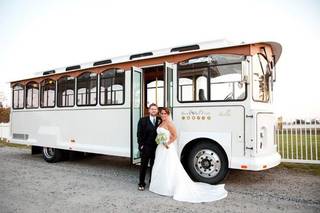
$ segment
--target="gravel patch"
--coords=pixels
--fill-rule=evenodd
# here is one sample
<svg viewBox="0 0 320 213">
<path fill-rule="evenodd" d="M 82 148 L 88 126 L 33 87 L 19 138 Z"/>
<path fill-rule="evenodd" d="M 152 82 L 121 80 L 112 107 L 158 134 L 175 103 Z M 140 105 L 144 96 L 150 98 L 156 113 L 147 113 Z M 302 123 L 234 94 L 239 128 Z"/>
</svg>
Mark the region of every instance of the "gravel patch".
<svg viewBox="0 0 320 213">
<path fill-rule="evenodd" d="M 130 165 L 128 159 L 108 156 L 92 156 L 73 161 L 66 161 L 53 164 L 48 164 L 43 160 L 41 155 L 31 155 L 30 150 L 7 147 L 0 147 L 0 212 L 90 212 L 202 212 L 320 212 L 320 176 L 281 167 L 259 172 L 254 172 L 235 170 L 231 170 L 224 182 L 226 188 L 229 193 L 227 198 L 216 202 L 195 204 L 176 201 L 168 197 L 161 196 L 147 191 L 141 192 L 137 190 L 138 172 L 139 167 Z"/>
</svg>

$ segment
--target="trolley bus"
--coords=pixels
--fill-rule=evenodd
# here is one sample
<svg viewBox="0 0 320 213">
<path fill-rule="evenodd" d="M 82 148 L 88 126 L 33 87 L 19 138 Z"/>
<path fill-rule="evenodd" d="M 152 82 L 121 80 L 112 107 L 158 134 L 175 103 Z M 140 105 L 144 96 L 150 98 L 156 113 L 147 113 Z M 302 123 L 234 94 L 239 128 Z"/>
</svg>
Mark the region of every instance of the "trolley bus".
<svg viewBox="0 0 320 213">
<path fill-rule="evenodd" d="M 65 153 L 76 151 L 126 157 L 131 158 L 132 164 L 138 164 L 140 160 L 136 134 L 138 120 L 148 112 L 148 104 L 155 103 L 160 107 L 169 107 L 172 112 L 172 117 L 178 131 L 178 153 L 185 168 L 192 179 L 209 183 L 216 183 L 223 180 L 229 168 L 256 171 L 268 169 L 279 164 L 280 160 L 275 139 L 275 117 L 272 110 L 273 84 L 276 80 L 276 64 L 281 54 L 282 49 L 280 44 L 275 42 L 263 42 L 234 44 L 222 40 L 207 42 L 152 51 L 120 57 L 112 58 L 46 71 L 31 77 L 11 82 L 12 93 L 11 134 L 10 143 L 31 145 L 33 154 L 42 152 L 44 160 L 48 162 L 59 162 Z"/>
</svg>

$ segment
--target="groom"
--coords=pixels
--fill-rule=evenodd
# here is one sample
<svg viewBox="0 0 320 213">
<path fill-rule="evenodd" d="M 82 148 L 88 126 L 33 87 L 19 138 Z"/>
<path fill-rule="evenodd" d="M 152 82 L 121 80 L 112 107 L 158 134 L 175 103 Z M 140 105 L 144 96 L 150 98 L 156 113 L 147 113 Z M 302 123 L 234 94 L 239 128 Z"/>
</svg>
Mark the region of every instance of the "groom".
<svg viewBox="0 0 320 213">
<path fill-rule="evenodd" d="M 140 119 L 138 125 L 138 129 L 137 133 L 139 148 L 141 155 L 140 177 L 139 178 L 138 190 L 143 191 L 145 188 L 145 179 L 146 173 L 148 166 L 149 160 L 150 162 L 150 179 L 151 177 L 151 173 L 154 162 L 155 157 L 155 153 L 157 145 L 155 141 L 157 134 L 156 130 L 160 123 L 161 123 L 161 118 L 157 117 L 158 111 L 158 106 L 154 103 L 149 106 L 149 115 Z"/>
</svg>

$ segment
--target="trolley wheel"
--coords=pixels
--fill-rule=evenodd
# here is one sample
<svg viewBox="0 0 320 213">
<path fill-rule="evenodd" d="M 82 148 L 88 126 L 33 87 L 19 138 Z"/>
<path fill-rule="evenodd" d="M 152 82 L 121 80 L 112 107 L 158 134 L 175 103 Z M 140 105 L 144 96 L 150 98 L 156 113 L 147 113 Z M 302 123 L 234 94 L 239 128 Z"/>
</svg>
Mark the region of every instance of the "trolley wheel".
<svg viewBox="0 0 320 213">
<path fill-rule="evenodd" d="M 64 155 L 62 154 L 64 154 L 62 150 L 54 148 L 47 147 L 43 147 L 42 151 L 43 159 L 48 162 L 51 163 L 53 163 L 58 162 L 62 160 Z"/>
<path fill-rule="evenodd" d="M 192 179 L 196 181 L 203 182 L 211 184 L 215 184 L 218 183 L 224 179 L 228 172 L 228 162 L 227 157 L 224 153 L 219 146 L 211 142 L 200 142 L 193 147 L 190 151 L 188 156 L 187 165 L 189 173 Z"/>
</svg>

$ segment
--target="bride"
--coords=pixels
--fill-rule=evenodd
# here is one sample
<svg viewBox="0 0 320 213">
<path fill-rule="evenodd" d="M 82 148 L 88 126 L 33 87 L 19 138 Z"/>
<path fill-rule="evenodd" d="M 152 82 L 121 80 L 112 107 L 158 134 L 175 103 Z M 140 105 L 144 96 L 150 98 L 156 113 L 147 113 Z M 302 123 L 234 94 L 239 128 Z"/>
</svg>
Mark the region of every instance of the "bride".
<svg viewBox="0 0 320 213">
<path fill-rule="evenodd" d="M 163 108 L 160 112 L 162 122 L 157 129 L 157 134 L 164 139 L 163 143 L 159 144 L 156 150 L 155 162 L 152 170 L 151 181 L 149 190 L 160 195 L 171 196 L 176 200 L 181 201 L 197 203 L 202 202 L 209 202 L 218 200 L 227 197 L 227 192 L 224 188 L 224 184 L 218 185 L 213 185 L 192 181 L 184 169 L 178 156 L 177 149 L 177 133 L 173 123 L 171 120 L 169 108 Z"/>
</svg>

